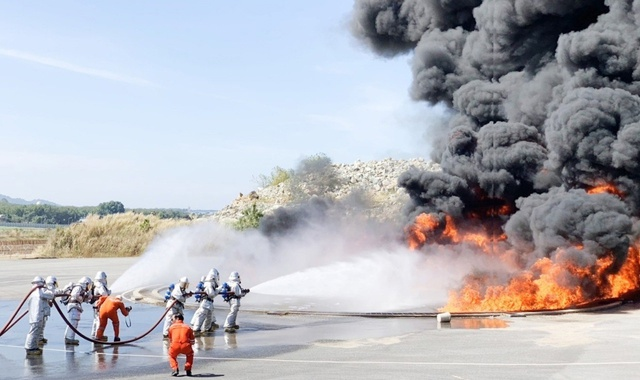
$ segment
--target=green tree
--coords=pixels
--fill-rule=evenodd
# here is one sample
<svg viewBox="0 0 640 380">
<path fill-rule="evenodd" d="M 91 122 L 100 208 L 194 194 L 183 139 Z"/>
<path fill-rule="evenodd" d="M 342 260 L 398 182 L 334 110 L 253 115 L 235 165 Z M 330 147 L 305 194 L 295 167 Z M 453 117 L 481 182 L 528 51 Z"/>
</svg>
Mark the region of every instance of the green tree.
<svg viewBox="0 0 640 380">
<path fill-rule="evenodd" d="M 125 211 L 124 205 L 120 202 L 116 201 L 111 201 L 107 202 L 104 202 L 99 204 L 97 208 L 97 213 L 102 216 L 112 214 L 124 213 Z"/>
</svg>

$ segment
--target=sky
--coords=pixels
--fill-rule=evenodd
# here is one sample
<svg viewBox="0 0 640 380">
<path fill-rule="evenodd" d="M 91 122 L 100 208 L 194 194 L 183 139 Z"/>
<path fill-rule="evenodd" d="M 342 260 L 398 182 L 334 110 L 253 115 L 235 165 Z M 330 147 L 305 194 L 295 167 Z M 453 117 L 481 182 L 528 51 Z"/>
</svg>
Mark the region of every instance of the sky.
<svg viewBox="0 0 640 380">
<path fill-rule="evenodd" d="M 28 200 L 42 199 L 66 206 L 94 206 L 111 200 L 122 202 L 126 208 L 180 208 L 198 210 L 218 210 L 229 204 L 240 194 L 259 188 L 259 176 L 269 175 L 275 167 L 294 169 L 301 159 L 323 153 L 336 163 L 429 156 L 427 127 L 442 111 L 411 100 L 408 92 L 411 80 L 410 56 L 382 59 L 361 46 L 347 30 L 353 3 L 345 0 L 314 1 L 200 1 L 180 2 L 130 1 L 0 2 L 0 194 Z"/>
</svg>

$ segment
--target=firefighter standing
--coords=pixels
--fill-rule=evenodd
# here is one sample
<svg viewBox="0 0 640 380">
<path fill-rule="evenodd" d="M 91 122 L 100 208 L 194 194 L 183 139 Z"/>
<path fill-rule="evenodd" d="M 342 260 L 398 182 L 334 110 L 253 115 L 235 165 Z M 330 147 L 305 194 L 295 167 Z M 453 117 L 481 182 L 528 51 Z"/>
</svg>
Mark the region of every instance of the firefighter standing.
<svg viewBox="0 0 640 380">
<path fill-rule="evenodd" d="M 194 294 L 188 291 L 189 281 L 187 277 L 181 277 L 177 286 L 175 286 L 171 292 L 166 304 L 170 309 L 165 318 L 165 321 L 163 329 L 163 339 L 168 339 L 168 330 L 173 320 L 173 316 L 178 314 L 183 315 L 185 302 L 187 298 L 192 296 Z"/>
<path fill-rule="evenodd" d="M 42 352 L 38 345 L 44 326 L 45 313 L 48 306 L 48 302 L 54 299 L 54 293 L 45 287 L 45 281 L 41 276 L 36 276 L 31 283 L 32 283 L 33 287 L 38 289 L 34 290 L 28 300 L 29 310 L 29 319 L 30 327 L 25 344 L 27 355 L 40 355 Z"/>
<path fill-rule="evenodd" d="M 93 294 L 96 300 L 104 296 L 111 296 L 111 290 L 107 286 L 107 274 L 103 271 L 98 271 L 94 278 L 94 283 Z M 93 309 L 94 309 L 94 320 L 92 326 L 91 336 L 96 338 L 97 330 L 100 324 L 100 320 L 99 305 L 95 305 Z"/>
<path fill-rule="evenodd" d="M 230 274 L 228 283 L 223 284 L 223 290 L 226 294 L 224 298 L 230 305 L 230 310 L 226 318 L 224 326 L 225 332 L 234 333 L 239 327 L 236 322 L 237 317 L 241 304 L 240 299 L 246 295 L 251 289 L 243 289 L 241 285 L 241 279 L 238 272 L 235 271 Z"/>
</svg>

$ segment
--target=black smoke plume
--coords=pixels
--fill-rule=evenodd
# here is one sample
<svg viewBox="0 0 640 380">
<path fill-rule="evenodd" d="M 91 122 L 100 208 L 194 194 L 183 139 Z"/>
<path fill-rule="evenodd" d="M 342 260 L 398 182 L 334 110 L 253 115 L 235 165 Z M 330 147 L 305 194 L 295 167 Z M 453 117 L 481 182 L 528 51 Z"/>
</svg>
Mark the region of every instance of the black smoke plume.
<svg viewBox="0 0 640 380">
<path fill-rule="evenodd" d="M 381 57 L 411 54 L 413 79 L 409 94 L 416 100 L 447 105 L 456 113 L 443 127 L 446 138 L 434 143 L 431 158 L 441 164 L 442 173 L 408 171 L 399 180 L 399 185 L 408 191 L 413 202 L 408 213 L 408 224 L 419 214 L 448 215 L 460 224 L 480 215 L 479 222 L 490 234 L 506 233 L 506 248 L 517 251 L 523 270 L 539 258 L 566 260 L 586 269 L 601 257 L 612 256 L 614 262 L 609 271 L 617 271 L 626 260 L 630 245 L 636 241 L 640 206 L 640 0 L 405 0 L 356 0 L 351 24 L 354 35 Z M 617 190 L 594 195 L 588 191 L 606 183 Z M 592 297 L 599 297 L 600 290 L 588 284 Z"/>
</svg>

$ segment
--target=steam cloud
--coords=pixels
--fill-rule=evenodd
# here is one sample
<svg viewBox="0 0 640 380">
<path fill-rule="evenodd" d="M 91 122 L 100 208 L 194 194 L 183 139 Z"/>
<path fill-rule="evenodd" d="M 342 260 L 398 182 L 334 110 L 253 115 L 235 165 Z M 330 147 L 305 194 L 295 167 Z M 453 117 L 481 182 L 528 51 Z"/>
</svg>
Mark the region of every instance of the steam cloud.
<svg viewBox="0 0 640 380">
<path fill-rule="evenodd" d="M 582 267 L 592 266 L 596 259 L 609 255 L 614 257 L 613 272 L 626 261 L 629 245 L 637 239 L 640 188 L 640 0 L 490 0 L 355 0 L 352 32 L 374 52 L 386 58 L 411 52 L 413 80 L 410 93 L 414 100 L 447 104 L 456 113 L 443 127 L 445 138 L 434 143 L 432 158 L 442 165 L 442 173 L 412 171 L 404 174 L 398 183 L 410 193 L 413 203 L 408 214 L 410 223 L 419 214 L 451 215 L 458 223 L 468 223 L 469 217 L 481 215 L 483 227 L 489 232 L 506 233 L 505 249 L 516 249 L 524 269 L 541 257 L 570 261 Z M 614 185 L 622 197 L 608 193 L 587 196 L 586 190 L 606 183 Z M 492 213 L 501 206 L 511 211 L 503 215 Z"/>
</svg>

